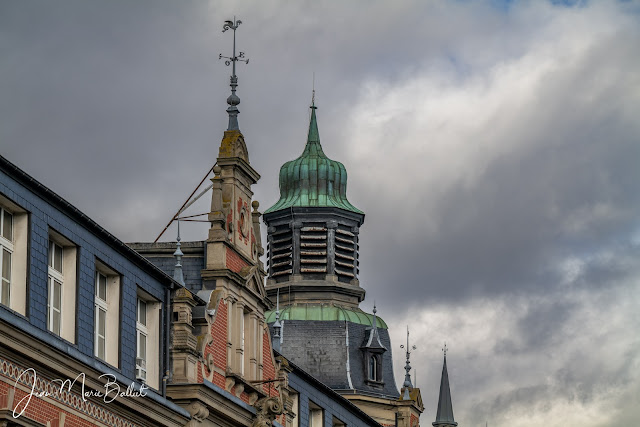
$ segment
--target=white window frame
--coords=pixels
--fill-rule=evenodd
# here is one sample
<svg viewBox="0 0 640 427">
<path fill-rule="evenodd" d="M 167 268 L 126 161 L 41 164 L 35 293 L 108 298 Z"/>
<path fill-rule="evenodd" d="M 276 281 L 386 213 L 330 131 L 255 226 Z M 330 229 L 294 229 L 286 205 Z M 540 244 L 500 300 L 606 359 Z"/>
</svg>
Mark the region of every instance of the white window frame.
<svg viewBox="0 0 640 427">
<path fill-rule="evenodd" d="M 146 366 L 148 357 L 148 326 L 149 320 L 148 318 L 149 306 L 148 302 L 138 297 L 136 303 L 136 379 L 143 382 L 147 382 L 147 370 Z M 144 355 L 141 354 L 141 338 L 144 338 Z M 145 307 L 144 319 L 141 320 L 141 306 Z M 140 321 L 144 320 L 144 324 Z"/>
<path fill-rule="evenodd" d="M 13 261 L 15 228 L 14 213 L 9 211 L 2 206 L 0 206 L 0 304 L 10 307 L 11 295 L 12 275 Z M 4 235 L 4 231 L 6 220 L 5 215 L 10 215 L 10 236 L 6 237 Z M 8 272 L 4 270 L 6 254 L 8 253 L 9 260 L 8 267 Z M 2 297 L 6 294 L 6 298 Z"/>
<path fill-rule="evenodd" d="M 107 296 L 108 276 L 100 271 L 96 271 L 95 284 L 95 312 L 94 335 L 94 354 L 102 360 L 106 360 L 107 347 L 108 343 L 107 338 L 107 315 L 108 311 Z M 101 278 L 104 278 L 104 299 L 100 297 L 100 292 Z M 100 312 L 104 312 L 104 324 L 101 325 L 100 321 Z M 100 342 L 102 339 L 102 353 L 100 353 Z M 100 332 L 101 326 L 103 330 L 102 335 Z"/>
<path fill-rule="evenodd" d="M 64 299 L 63 291 L 64 287 L 64 247 L 55 241 L 49 240 L 48 283 L 47 314 L 47 329 L 60 337 L 62 330 L 62 323 Z M 57 282 L 60 287 L 60 298 L 59 307 L 54 306 L 55 286 Z M 54 267 L 55 261 L 55 255 L 56 247 L 60 249 L 60 272 Z M 59 316 L 58 328 L 54 331 L 54 314 L 57 312 Z"/>
</svg>

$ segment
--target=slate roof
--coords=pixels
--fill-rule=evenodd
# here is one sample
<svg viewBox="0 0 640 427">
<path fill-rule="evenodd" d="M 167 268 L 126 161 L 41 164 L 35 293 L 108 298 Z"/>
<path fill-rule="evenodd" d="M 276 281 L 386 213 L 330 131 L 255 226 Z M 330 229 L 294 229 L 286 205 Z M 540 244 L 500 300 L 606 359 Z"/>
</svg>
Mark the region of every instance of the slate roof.
<svg viewBox="0 0 640 427">
<path fill-rule="evenodd" d="M 366 382 L 368 367 L 364 359 L 364 353 L 361 347 L 368 335 L 370 330 L 369 326 L 347 321 L 297 320 L 284 320 L 282 324 L 282 336 L 281 353 L 288 359 L 331 388 L 340 392 L 352 393 L 356 391 L 363 394 L 375 395 L 397 399 L 399 395 L 394 378 L 392 362 L 392 352 L 388 350 L 383 353 L 382 368 L 383 372 L 382 379 L 384 383 L 381 387 L 372 386 Z M 380 328 L 378 332 L 381 342 L 387 349 L 392 349 L 388 331 Z"/>
<path fill-rule="evenodd" d="M 194 294 L 202 289 L 202 283 L 201 272 L 205 267 L 204 265 L 206 246 L 204 241 L 195 241 L 193 242 L 181 242 L 181 249 L 184 254 L 182 258 L 182 265 L 183 275 L 185 282 L 185 287 Z M 174 254 L 176 247 L 176 242 L 138 243 L 128 243 L 127 245 L 145 258 L 159 269 L 169 276 L 173 277 L 176 261 Z"/>
</svg>

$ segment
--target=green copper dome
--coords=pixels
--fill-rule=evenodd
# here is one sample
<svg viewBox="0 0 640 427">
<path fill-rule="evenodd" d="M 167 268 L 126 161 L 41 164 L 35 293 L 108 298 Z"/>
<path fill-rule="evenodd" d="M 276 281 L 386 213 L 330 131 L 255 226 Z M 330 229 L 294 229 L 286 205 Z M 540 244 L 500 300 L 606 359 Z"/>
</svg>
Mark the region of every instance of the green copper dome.
<svg viewBox="0 0 640 427">
<path fill-rule="evenodd" d="M 362 214 L 363 212 L 354 207 L 347 199 L 346 193 L 347 175 L 346 169 L 342 163 L 329 159 L 324 153 L 321 147 L 315 112 L 316 108 L 313 104 L 312 109 L 307 143 L 301 156 L 284 164 L 281 168 L 279 178 L 280 198 L 277 203 L 264 212 L 267 213 L 293 207 L 334 207 Z"/>
<path fill-rule="evenodd" d="M 284 307 L 280 312 L 279 320 L 304 320 L 327 321 L 347 321 L 368 326 L 373 326 L 373 315 L 366 313 L 359 308 L 351 309 L 330 305 L 308 304 L 295 304 L 297 305 Z M 275 310 L 265 312 L 266 323 L 271 323 L 275 322 Z M 376 324 L 379 329 L 387 329 L 387 324 L 378 315 Z"/>
</svg>

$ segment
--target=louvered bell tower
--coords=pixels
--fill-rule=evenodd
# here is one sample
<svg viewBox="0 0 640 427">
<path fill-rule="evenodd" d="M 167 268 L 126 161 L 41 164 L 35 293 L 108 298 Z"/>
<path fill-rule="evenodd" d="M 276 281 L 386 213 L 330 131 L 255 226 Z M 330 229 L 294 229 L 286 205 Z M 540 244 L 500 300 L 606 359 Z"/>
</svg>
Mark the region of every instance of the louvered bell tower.
<svg viewBox="0 0 640 427">
<path fill-rule="evenodd" d="M 279 288 L 281 304 L 286 305 L 294 303 L 320 303 L 335 304 L 348 308 L 357 308 L 366 293 L 358 284 L 358 232 L 364 220 L 364 213 L 350 203 L 346 195 L 347 173 L 342 163 L 330 159 L 324 154 L 320 142 L 316 118 L 316 106 L 312 105 L 307 143 L 301 156 L 282 165 L 279 176 L 280 198 L 277 203 L 265 211 L 264 220 L 268 227 L 268 270 L 267 293 L 273 300 Z"/>
</svg>

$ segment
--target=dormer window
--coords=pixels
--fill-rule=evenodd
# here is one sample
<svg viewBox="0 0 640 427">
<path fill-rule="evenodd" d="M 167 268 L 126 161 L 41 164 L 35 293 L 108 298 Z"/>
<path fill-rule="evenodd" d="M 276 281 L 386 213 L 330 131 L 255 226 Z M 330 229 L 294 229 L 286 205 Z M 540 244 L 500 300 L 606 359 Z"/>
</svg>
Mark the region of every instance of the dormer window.
<svg viewBox="0 0 640 427">
<path fill-rule="evenodd" d="M 382 354 L 373 354 L 369 356 L 369 380 L 371 381 L 382 382 Z"/>
</svg>

